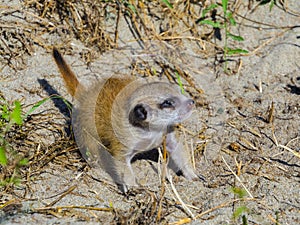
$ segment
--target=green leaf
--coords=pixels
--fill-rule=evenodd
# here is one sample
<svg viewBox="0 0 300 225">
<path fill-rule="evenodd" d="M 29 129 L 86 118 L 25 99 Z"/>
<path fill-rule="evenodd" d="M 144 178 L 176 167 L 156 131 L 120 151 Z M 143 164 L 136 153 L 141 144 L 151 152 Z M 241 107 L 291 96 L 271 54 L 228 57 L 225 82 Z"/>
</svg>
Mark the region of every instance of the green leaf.
<svg viewBox="0 0 300 225">
<path fill-rule="evenodd" d="M 227 32 L 227 37 L 229 37 L 234 40 L 239 41 L 244 41 L 244 38 L 240 36 L 232 34 L 233 33 Z"/>
<path fill-rule="evenodd" d="M 124 4 L 124 6 L 131 10 L 132 12 L 136 13 L 137 11 L 135 7 L 133 7 L 135 6 L 131 4 L 126 1 Z M 128 9 L 127 11 L 130 13 L 130 12 Z"/>
<path fill-rule="evenodd" d="M 10 114 L 8 110 L 8 106 L 7 105 L 3 105 L 2 108 L 2 112 L 1 117 L 7 121 L 9 121 Z"/>
<path fill-rule="evenodd" d="M 243 197 L 247 196 L 247 192 L 242 188 L 236 187 L 232 187 L 230 190 L 233 194 L 238 195 L 239 198 L 243 198 Z"/>
<path fill-rule="evenodd" d="M 20 166 L 24 166 L 28 165 L 29 161 L 27 158 L 24 158 L 20 160 L 18 164 Z"/>
<path fill-rule="evenodd" d="M 21 180 L 19 177 L 13 177 L 10 179 L 10 183 L 12 183 L 18 186 L 19 184 L 20 186 Z"/>
<path fill-rule="evenodd" d="M 275 0 L 272 0 L 270 4 L 269 11 L 271 12 L 275 4 Z"/>
<path fill-rule="evenodd" d="M 161 0 L 162 2 L 168 6 L 168 8 L 173 9 L 173 5 L 167 0 Z"/>
<path fill-rule="evenodd" d="M 224 15 L 228 15 L 227 14 L 228 0 L 222 0 L 222 4 Z"/>
<path fill-rule="evenodd" d="M 10 115 L 11 119 L 18 125 L 22 125 L 23 122 L 22 117 L 21 105 L 20 101 L 15 101 L 14 104 L 15 106 L 13 110 Z"/>
<path fill-rule="evenodd" d="M 231 56 L 229 55 L 240 54 L 246 54 L 249 52 L 247 50 L 241 49 L 237 48 L 239 49 L 235 49 L 227 48 L 226 51 L 227 51 L 227 55 Z"/>
<path fill-rule="evenodd" d="M 46 98 L 44 99 L 43 99 L 38 102 L 25 114 L 24 119 L 26 118 L 32 113 L 39 107 L 43 104 L 50 99 L 52 98 Z"/>
<path fill-rule="evenodd" d="M 53 96 L 52 96 L 48 98 L 43 99 L 38 102 L 33 106 L 32 107 L 25 115 L 23 118 L 24 119 L 26 118 L 32 113 L 39 107 L 47 101 L 51 99 L 60 99 L 66 104 L 69 109 L 73 108 L 72 107 L 71 105 L 67 100 L 60 96 L 55 96 L 57 95 Z"/>
<path fill-rule="evenodd" d="M 241 206 L 237 208 L 233 213 L 233 218 L 236 219 L 242 215 L 244 213 L 248 211 L 248 208 L 245 206 Z"/>
<path fill-rule="evenodd" d="M 230 12 L 228 12 L 227 15 L 226 15 L 231 25 L 234 26 L 236 25 L 236 22 L 234 18 L 233 17 L 232 13 Z"/>
<path fill-rule="evenodd" d="M 177 79 L 177 81 L 180 87 L 182 95 L 183 93 L 184 95 L 184 90 L 182 82 L 180 77 L 178 73 L 179 72 L 175 72 Z"/>
<path fill-rule="evenodd" d="M 211 20 L 203 20 L 199 22 L 200 24 L 205 25 L 203 24 L 208 25 L 209 25 L 215 28 L 222 28 L 222 26 L 219 22 L 215 22 Z"/>
<path fill-rule="evenodd" d="M 208 12 L 212 10 L 213 9 L 217 8 L 219 6 L 216 4 L 212 4 L 210 5 L 202 11 L 202 18 L 204 18 Z"/>
<path fill-rule="evenodd" d="M 0 165 L 4 166 L 7 165 L 7 159 L 6 155 L 5 148 L 4 146 L 0 146 Z"/>
<path fill-rule="evenodd" d="M 154 76 L 158 75 L 157 74 L 157 72 L 156 68 L 152 67 L 151 69 Z"/>
</svg>

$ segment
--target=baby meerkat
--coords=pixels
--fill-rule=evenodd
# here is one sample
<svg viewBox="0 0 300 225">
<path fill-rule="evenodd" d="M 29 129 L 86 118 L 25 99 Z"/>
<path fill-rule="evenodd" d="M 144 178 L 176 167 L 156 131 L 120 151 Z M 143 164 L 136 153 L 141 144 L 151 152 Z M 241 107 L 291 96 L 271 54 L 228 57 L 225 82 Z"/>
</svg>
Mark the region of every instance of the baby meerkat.
<svg viewBox="0 0 300 225">
<path fill-rule="evenodd" d="M 53 48 L 53 56 L 66 85 L 68 91 L 77 101 L 73 110 L 72 119 L 73 130 L 77 143 L 84 158 L 93 166 L 102 166 L 105 170 L 113 179 L 123 192 L 126 192 L 128 185 L 135 185 L 135 180 L 134 173 L 131 165 L 131 161 L 136 154 L 160 147 L 162 144 L 164 135 L 166 135 L 166 144 L 169 157 L 169 161 L 168 166 L 176 172 L 180 171 L 189 181 L 198 178 L 192 167 L 188 151 L 184 148 L 182 143 L 178 142 L 174 130 L 175 126 L 190 116 L 194 107 L 194 101 L 182 94 L 178 86 L 164 82 L 149 82 L 129 76 L 123 77 L 112 76 L 104 82 L 99 82 L 90 88 L 86 89 L 80 84 L 78 80 L 57 49 Z"/>
</svg>

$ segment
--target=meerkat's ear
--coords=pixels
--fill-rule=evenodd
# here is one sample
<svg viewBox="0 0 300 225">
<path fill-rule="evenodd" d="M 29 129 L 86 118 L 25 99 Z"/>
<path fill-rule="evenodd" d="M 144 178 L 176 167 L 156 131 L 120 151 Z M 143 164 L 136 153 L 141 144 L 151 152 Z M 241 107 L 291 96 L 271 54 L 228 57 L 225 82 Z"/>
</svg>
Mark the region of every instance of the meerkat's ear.
<svg viewBox="0 0 300 225">
<path fill-rule="evenodd" d="M 148 113 L 145 107 L 143 106 L 145 105 L 139 104 L 137 105 L 136 105 L 132 111 L 133 117 L 136 119 L 134 120 L 142 121 L 147 119 L 147 115 Z"/>
<path fill-rule="evenodd" d="M 147 119 L 149 115 L 150 111 L 150 107 L 144 104 L 138 104 L 130 111 L 129 116 L 129 121 L 133 126 L 143 128 L 148 128 L 148 122 L 146 122 Z"/>
</svg>

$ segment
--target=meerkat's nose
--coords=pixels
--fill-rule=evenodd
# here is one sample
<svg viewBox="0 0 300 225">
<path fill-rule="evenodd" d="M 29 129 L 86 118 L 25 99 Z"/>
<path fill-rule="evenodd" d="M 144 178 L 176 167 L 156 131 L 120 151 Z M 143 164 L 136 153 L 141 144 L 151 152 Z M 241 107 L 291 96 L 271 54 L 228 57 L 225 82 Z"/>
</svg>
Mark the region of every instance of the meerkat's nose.
<svg viewBox="0 0 300 225">
<path fill-rule="evenodd" d="M 193 106 L 195 103 L 196 102 L 192 99 L 189 99 L 188 101 L 188 105 Z"/>
<path fill-rule="evenodd" d="M 189 110 L 192 110 L 194 107 L 195 103 L 193 99 L 188 99 L 186 103 L 188 105 L 186 105 Z"/>
</svg>

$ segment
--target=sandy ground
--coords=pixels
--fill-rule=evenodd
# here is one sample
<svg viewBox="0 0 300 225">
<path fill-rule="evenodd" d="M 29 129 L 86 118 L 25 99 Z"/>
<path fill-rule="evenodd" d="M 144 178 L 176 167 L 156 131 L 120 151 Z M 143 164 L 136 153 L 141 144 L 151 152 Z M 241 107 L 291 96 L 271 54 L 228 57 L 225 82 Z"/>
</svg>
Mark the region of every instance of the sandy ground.
<svg viewBox="0 0 300 225">
<path fill-rule="evenodd" d="M 300 77 L 299 73 L 300 69 L 300 1 L 285 1 L 286 10 L 276 6 L 270 11 L 267 5 L 248 8 L 251 1 L 241 3 L 237 17 L 238 24 L 231 31 L 244 37 L 244 42 L 229 42 L 233 46 L 246 49 L 250 52 L 242 56 L 232 56 L 228 66 L 230 74 L 224 72 L 224 65 L 216 62 L 223 56 L 211 44 L 183 38 L 180 47 L 173 43 L 163 44 L 157 41 L 150 42 L 152 47 L 143 51 L 134 40 L 134 36 L 124 17 L 120 18 L 119 33 L 119 48 L 104 52 L 88 65 L 80 57 L 87 47 L 75 37 L 69 36 L 67 41 L 56 34 L 50 33 L 42 37 L 49 42 L 42 46 L 33 41 L 34 54 L 22 57 L 24 65 L 18 61 L 13 62 L 17 69 L 8 66 L 4 59 L 1 64 L 0 90 L 9 102 L 19 98 L 27 111 L 35 103 L 53 94 L 58 94 L 72 102 L 72 98 L 68 95 L 57 69 L 51 57 L 50 45 L 58 45 L 62 47 L 61 43 L 67 43 L 64 53 L 68 62 L 84 84 L 89 85 L 104 76 L 108 76 L 112 73 L 127 73 L 131 71 L 130 65 L 146 62 L 154 67 L 154 61 L 158 59 L 177 66 L 191 75 L 197 88 L 203 90 L 203 94 L 197 93 L 197 108 L 190 119 L 184 123 L 185 144 L 194 151 L 196 171 L 206 179 L 192 182 L 172 174 L 174 186 L 183 202 L 187 205 L 188 210 L 184 208 L 168 182 L 165 187 L 165 192 L 162 198 L 160 180 L 153 168 L 157 168 L 157 164 L 143 159 L 134 164 L 138 177 L 147 179 L 145 186 L 131 189 L 129 196 L 123 196 L 104 171 L 89 168 L 80 155 L 70 136 L 63 128 L 70 125 L 69 112 L 65 105 L 58 101 L 47 101 L 35 111 L 36 115 L 46 113 L 45 123 L 28 122 L 39 135 L 34 148 L 29 151 L 36 152 L 39 147 L 46 149 L 47 155 L 55 145 L 62 145 L 60 153 L 37 171 L 30 171 L 31 177 L 25 182 L 9 191 L 1 190 L 1 205 L 11 201 L 6 207 L 1 206 L 0 217 L 0 224 L 130 224 L 152 224 L 156 223 L 177 224 L 185 219 L 192 224 L 242 224 L 242 217 L 250 224 L 300 224 L 300 218 Z M 1 2 L 1 18 L 11 21 L 22 21 L 23 16 L 11 16 L 5 6 L 20 7 L 22 3 L 14 2 Z M 158 201 L 162 199 L 162 218 L 157 223 Z M 235 187 L 245 191 L 245 196 L 241 198 L 230 190 Z M 245 207 L 241 216 L 234 220 L 232 215 L 241 207 Z M 164 21 L 157 19 L 154 23 L 158 28 L 164 26 Z M 183 29 L 177 36 L 192 35 Z M 215 44 L 223 47 L 223 41 L 216 40 Z M 52 132 L 59 127 L 62 132 Z M 186 88 L 192 93 L 196 89 Z M 207 48 L 205 52 L 199 45 Z M 4 26 L 0 29 L 12 29 Z M 66 47 L 72 45 L 72 51 Z M 145 59 L 144 51 L 148 54 Z M 103 211 L 111 208 L 115 210 Z"/>
</svg>

